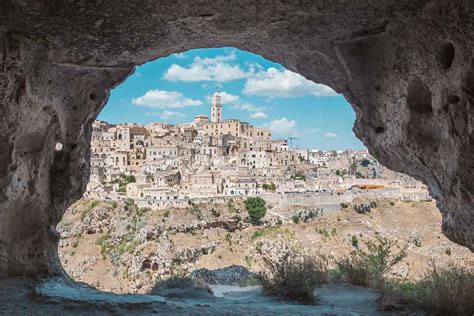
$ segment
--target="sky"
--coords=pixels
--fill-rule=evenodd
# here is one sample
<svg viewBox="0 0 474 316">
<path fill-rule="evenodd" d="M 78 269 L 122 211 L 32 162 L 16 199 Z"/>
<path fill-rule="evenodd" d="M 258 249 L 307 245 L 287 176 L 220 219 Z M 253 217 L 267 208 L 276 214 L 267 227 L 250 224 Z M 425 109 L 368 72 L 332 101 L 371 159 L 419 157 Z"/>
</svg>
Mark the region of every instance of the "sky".
<svg viewBox="0 0 474 316">
<path fill-rule="evenodd" d="M 294 137 L 293 147 L 328 150 L 357 149 L 365 149 L 364 145 L 353 134 L 352 129 L 356 114 L 343 96 L 336 93 L 329 87 L 307 80 L 302 76 L 285 69 L 282 65 L 269 61 L 258 55 L 234 48 L 211 48 L 209 49 L 196 49 L 163 57 L 140 66 L 127 80 L 112 91 L 107 104 L 97 118 L 114 124 L 123 123 L 137 123 L 166 122 L 174 124 L 192 121 L 195 115 L 202 114 L 210 116 L 211 97 L 217 91 L 221 94 L 223 106 L 223 119 L 238 119 L 259 127 L 267 127 L 272 129 L 274 138 L 283 138 Z"/>
</svg>

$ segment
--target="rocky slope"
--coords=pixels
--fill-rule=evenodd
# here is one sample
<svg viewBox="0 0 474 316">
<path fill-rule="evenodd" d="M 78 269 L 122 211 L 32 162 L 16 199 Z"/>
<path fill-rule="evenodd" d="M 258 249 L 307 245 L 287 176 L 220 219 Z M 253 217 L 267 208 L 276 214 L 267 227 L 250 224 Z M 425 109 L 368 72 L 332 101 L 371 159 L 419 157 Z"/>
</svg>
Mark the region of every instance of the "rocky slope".
<svg viewBox="0 0 474 316">
<path fill-rule="evenodd" d="M 474 259 L 470 251 L 451 242 L 441 234 L 439 227 L 441 217 L 433 202 L 407 202 L 383 200 L 373 201 L 354 201 L 358 203 L 331 214 L 321 214 L 315 209 L 294 209 L 292 217 L 280 216 L 279 210 L 270 210 L 265 217 L 261 226 L 252 226 L 248 221 L 243 200 L 235 199 L 226 204 L 190 205 L 188 209 L 173 209 L 163 212 L 137 207 L 132 201 L 104 202 L 82 199 L 69 208 L 59 227 L 61 233 L 60 254 L 64 268 L 73 279 L 90 284 L 99 289 L 121 293 L 146 293 L 153 287 L 157 280 L 177 273 L 190 272 L 200 268 L 215 269 L 236 265 L 244 266 L 253 271 L 258 271 L 261 267 L 262 260 L 276 260 L 285 254 L 297 252 L 311 254 L 319 253 L 332 258 L 338 258 L 351 252 L 355 245 L 378 236 L 384 236 L 398 241 L 400 246 L 408 244 L 408 257 L 393 270 L 396 275 L 411 278 L 419 278 L 427 266 L 433 259 L 439 264 L 455 261 L 460 264 L 474 264 Z M 365 205 L 369 212 L 361 212 L 364 208 L 356 205 Z"/>
</svg>

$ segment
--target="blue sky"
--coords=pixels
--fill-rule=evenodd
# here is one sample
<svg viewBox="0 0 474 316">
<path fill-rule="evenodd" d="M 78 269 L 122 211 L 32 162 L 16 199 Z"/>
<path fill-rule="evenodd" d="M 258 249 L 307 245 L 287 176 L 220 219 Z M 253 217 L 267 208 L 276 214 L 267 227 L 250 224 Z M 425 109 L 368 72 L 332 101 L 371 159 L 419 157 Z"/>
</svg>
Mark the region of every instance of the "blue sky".
<svg viewBox="0 0 474 316">
<path fill-rule="evenodd" d="M 197 49 L 161 58 L 138 67 L 133 75 L 112 91 L 108 103 L 99 115 L 99 119 L 114 123 L 134 122 L 139 123 L 161 122 L 178 123 L 191 121 L 196 114 L 210 114 L 210 96 L 218 89 L 222 96 L 224 119 L 239 119 L 250 123 L 255 126 L 268 127 L 272 129 L 275 138 L 297 137 L 293 144 L 301 148 L 334 149 L 364 149 L 364 145 L 356 138 L 352 131 L 355 114 L 343 96 L 337 94 L 326 86 L 307 80 L 300 75 L 289 71 L 279 64 L 271 62 L 258 55 L 232 48 L 215 48 L 211 49 Z"/>
</svg>

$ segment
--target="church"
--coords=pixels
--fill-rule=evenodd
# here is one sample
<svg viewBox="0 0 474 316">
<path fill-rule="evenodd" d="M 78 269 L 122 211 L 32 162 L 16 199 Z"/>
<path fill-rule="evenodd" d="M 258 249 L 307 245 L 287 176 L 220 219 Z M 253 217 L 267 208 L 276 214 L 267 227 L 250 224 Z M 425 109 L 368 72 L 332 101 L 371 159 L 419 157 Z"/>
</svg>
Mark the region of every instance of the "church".
<svg viewBox="0 0 474 316">
<path fill-rule="evenodd" d="M 211 117 L 210 122 L 208 117 L 202 114 L 195 117 L 194 122 L 201 134 L 216 137 L 218 136 L 231 135 L 235 137 L 242 137 L 257 138 L 271 140 L 272 136 L 271 130 L 267 128 L 261 128 L 255 127 L 248 123 L 235 119 L 231 119 L 223 120 L 223 108 L 221 95 L 217 92 L 212 96 L 211 109 Z"/>
</svg>

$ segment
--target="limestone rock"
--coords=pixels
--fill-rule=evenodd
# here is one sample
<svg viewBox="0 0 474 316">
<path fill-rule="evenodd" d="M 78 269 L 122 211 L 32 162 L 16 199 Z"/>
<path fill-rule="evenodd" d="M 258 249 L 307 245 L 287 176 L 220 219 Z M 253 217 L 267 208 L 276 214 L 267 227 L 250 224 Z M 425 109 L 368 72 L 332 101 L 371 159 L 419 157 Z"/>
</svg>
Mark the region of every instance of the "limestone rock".
<svg viewBox="0 0 474 316">
<path fill-rule="evenodd" d="M 62 274 L 57 252 L 58 235 L 56 227 L 65 209 L 84 192 L 89 175 L 91 125 L 106 102 L 111 90 L 133 72 L 135 66 L 169 54 L 199 47 L 233 46 L 256 53 L 277 62 L 315 82 L 326 84 L 345 96 L 353 106 L 357 116 L 354 131 L 377 159 L 387 167 L 413 176 L 427 184 L 443 215 L 443 232 L 453 241 L 474 249 L 474 179 L 473 172 L 474 150 L 473 132 L 474 120 L 474 29 L 473 0 L 410 0 L 370 2 L 359 0 L 341 3 L 320 0 L 304 2 L 294 1 L 165 1 L 107 0 L 93 2 L 22 1 L 3 1 L 0 5 L 0 182 L 0 276 Z"/>
</svg>

